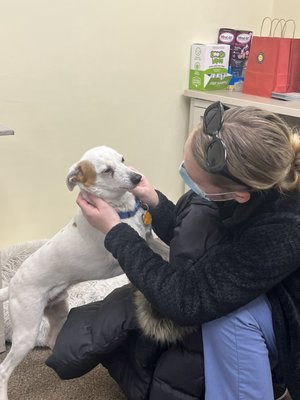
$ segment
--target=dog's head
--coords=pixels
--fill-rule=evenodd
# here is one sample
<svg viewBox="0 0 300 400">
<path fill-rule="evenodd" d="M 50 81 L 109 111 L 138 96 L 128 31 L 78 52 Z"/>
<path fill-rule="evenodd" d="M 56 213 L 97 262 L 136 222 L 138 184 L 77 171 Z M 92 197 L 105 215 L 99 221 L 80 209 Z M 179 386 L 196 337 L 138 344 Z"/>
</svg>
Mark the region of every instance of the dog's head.
<svg viewBox="0 0 300 400">
<path fill-rule="evenodd" d="M 105 146 L 100 146 L 87 151 L 78 162 L 71 167 L 67 176 L 67 186 L 71 192 L 77 184 L 81 190 L 91 193 L 96 196 L 105 199 L 111 199 L 118 198 L 124 193 L 134 188 L 140 181 L 142 176 L 128 168 L 124 163 L 124 160 L 123 156 L 113 149 Z"/>
</svg>

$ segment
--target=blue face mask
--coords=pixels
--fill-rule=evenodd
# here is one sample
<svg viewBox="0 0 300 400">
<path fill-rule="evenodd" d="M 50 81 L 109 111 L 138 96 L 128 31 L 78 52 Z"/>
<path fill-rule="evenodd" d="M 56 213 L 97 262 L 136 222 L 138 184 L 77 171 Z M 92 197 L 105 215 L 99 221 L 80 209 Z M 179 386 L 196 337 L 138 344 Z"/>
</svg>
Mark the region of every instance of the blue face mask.
<svg viewBox="0 0 300 400">
<path fill-rule="evenodd" d="M 185 168 L 183 160 L 179 168 L 179 173 L 185 184 L 194 192 L 199 196 L 208 201 L 225 201 L 234 200 L 235 198 L 235 192 L 212 193 L 209 194 L 204 192 L 199 187 L 196 182 L 194 182 L 187 172 Z"/>
<path fill-rule="evenodd" d="M 191 179 L 186 170 L 184 166 L 184 162 L 183 161 L 180 165 L 179 169 L 179 173 L 181 177 L 187 186 L 192 190 L 198 195 L 202 197 L 204 199 L 208 201 L 212 201 L 207 197 L 207 194 L 199 188 L 199 186 Z"/>
</svg>

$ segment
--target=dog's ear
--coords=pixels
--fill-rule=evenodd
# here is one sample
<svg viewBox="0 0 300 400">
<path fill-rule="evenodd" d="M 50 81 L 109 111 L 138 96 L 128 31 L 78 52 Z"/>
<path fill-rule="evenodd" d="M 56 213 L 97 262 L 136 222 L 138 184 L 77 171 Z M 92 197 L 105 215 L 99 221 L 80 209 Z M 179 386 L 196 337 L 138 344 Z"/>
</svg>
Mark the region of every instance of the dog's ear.
<svg viewBox="0 0 300 400">
<path fill-rule="evenodd" d="M 70 169 L 66 179 L 66 183 L 69 190 L 72 191 L 76 185 L 77 183 L 77 177 L 80 171 L 80 166 L 79 168 L 78 164 L 74 164 Z"/>
<path fill-rule="evenodd" d="M 68 187 L 71 192 L 77 184 L 80 183 L 87 187 L 93 186 L 96 180 L 96 172 L 94 167 L 92 163 L 86 160 L 83 160 L 76 164 L 71 167 L 67 176 L 66 182 Z"/>
</svg>

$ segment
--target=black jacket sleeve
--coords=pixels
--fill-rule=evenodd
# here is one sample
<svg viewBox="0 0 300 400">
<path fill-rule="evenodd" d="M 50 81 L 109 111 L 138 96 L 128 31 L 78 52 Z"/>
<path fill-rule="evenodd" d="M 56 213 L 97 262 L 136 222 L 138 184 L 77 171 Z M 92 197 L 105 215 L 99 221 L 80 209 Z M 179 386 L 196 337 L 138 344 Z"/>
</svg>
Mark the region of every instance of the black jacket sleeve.
<svg viewBox="0 0 300 400">
<path fill-rule="evenodd" d="M 193 263 L 186 263 L 177 268 L 165 261 L 158 255 L 153 253 L 146 243 L 131 227 L 123 223 L 117 225 L 108 233 L 105 239 L 105 246 L 118 261 L 130 280 L 145 296 L 159 312 L 182 325 L 198 325 L 226 314 L 246 304 L 261 294 L 266 292 L 293 272 L 298 267 L 300 250 L 300 237 L 299 222 L 293 218 L 269 216 L 266 223 L 262 215 L 233 240 L 218 244 L 207 251 L 205 255 Z"/>
<path fill-rule="evenodd" d="M 124 342 L 126 343 L 131 332 L 137 329 L 137 324 L 132 299 L 135 288 L 130 284 L 116 289 L 101 301 L 91 303 L 78 307 L 72 308 L 65 323 L 58 336 L 52 354 L 48 359 L 46 363 L 49 367 L 53 368 L 62 379 L 69 379 L 78 377 L 88 372 L 102 361 L 107 354 L 113 354 Z"/>
<path fill-rule="evenodd" d="M 169 245 L 171 239 L 173 235 L 172 234 L 175 224 L 175 206 L 165 195 L 158 191 L 157 192 L 159 199 L 159 204 L 155 207 L 150 207 L 150 211 L 152 216 L 152 227 L 154 231 L 160 239 L 164 242 Z"/>
<path fill-rule="evenodd" d="M 70 379 L 78 377 L 88 372 L 100 363 L 107 368 L 110 374 L 120 386 L 128 399 L 133 400 L 147 400 L 153 374 L 159 356 L 166 350 L 156 342 L 149 339 L 142 334 L 137 325 L 133 297 L 136 289 L 130 284 L 114 290 L 103 300 L 71 309 L 67 319 L 58 336 L 52 353 L 45 364 L 53 369 L 61 379 Z M 197 390 L 203 390 L 203 384 L 199 376 Z M 200 355 L 199 360 L 193 360 L 198 366 L 202 359 Z M 153 400 L 164 399 L 162 396 L 153 398 Z"/>
</svg>

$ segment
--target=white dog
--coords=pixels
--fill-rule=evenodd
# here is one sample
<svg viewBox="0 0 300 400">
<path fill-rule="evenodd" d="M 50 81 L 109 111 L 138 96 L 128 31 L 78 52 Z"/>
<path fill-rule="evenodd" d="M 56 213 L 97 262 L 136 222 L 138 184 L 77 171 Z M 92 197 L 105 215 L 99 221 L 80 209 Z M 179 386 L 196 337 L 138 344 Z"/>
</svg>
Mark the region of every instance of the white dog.
<svg viewBox="0 0 300 400">
<path fill-rule="evenodd" d="M 79 210 L 72 220 L 50 240 L 25 260 L 11 280 L 9 286 L 0 290 L 0 301 L 9 300 L 10 315 L 13 333 L 11 350 L 0 366 L 0 400 L 7 400 L 7 386 L 9 378 L 14 369 L 34 346 L 39 329 L 43 313 L 47 316 L 50 326 L 48 341 L 49 346 L 53 347 L 57 336 L 66 318 L 68 311 L 66 299 L 68 287 L 82 281 L 110 278 L 123 273 L 116 260 L 104 247 L 104 235 L 90 225 Z M 82 192 L 88 192 L 104 199 L 116 209 L 123 220 L 134 228 L 145 239 L 151 236 L 151 227 L 143 222 L 143 215 L 145 211 L 130 192 L 141 180 L 141 175 L 125 166 L 123 157 L 113 149 L 101 145 L 86 152 L 78 163 L 72 166 L 67 177 L 67 185 L 71 191 L 77 184 Z"/>
</svg>

